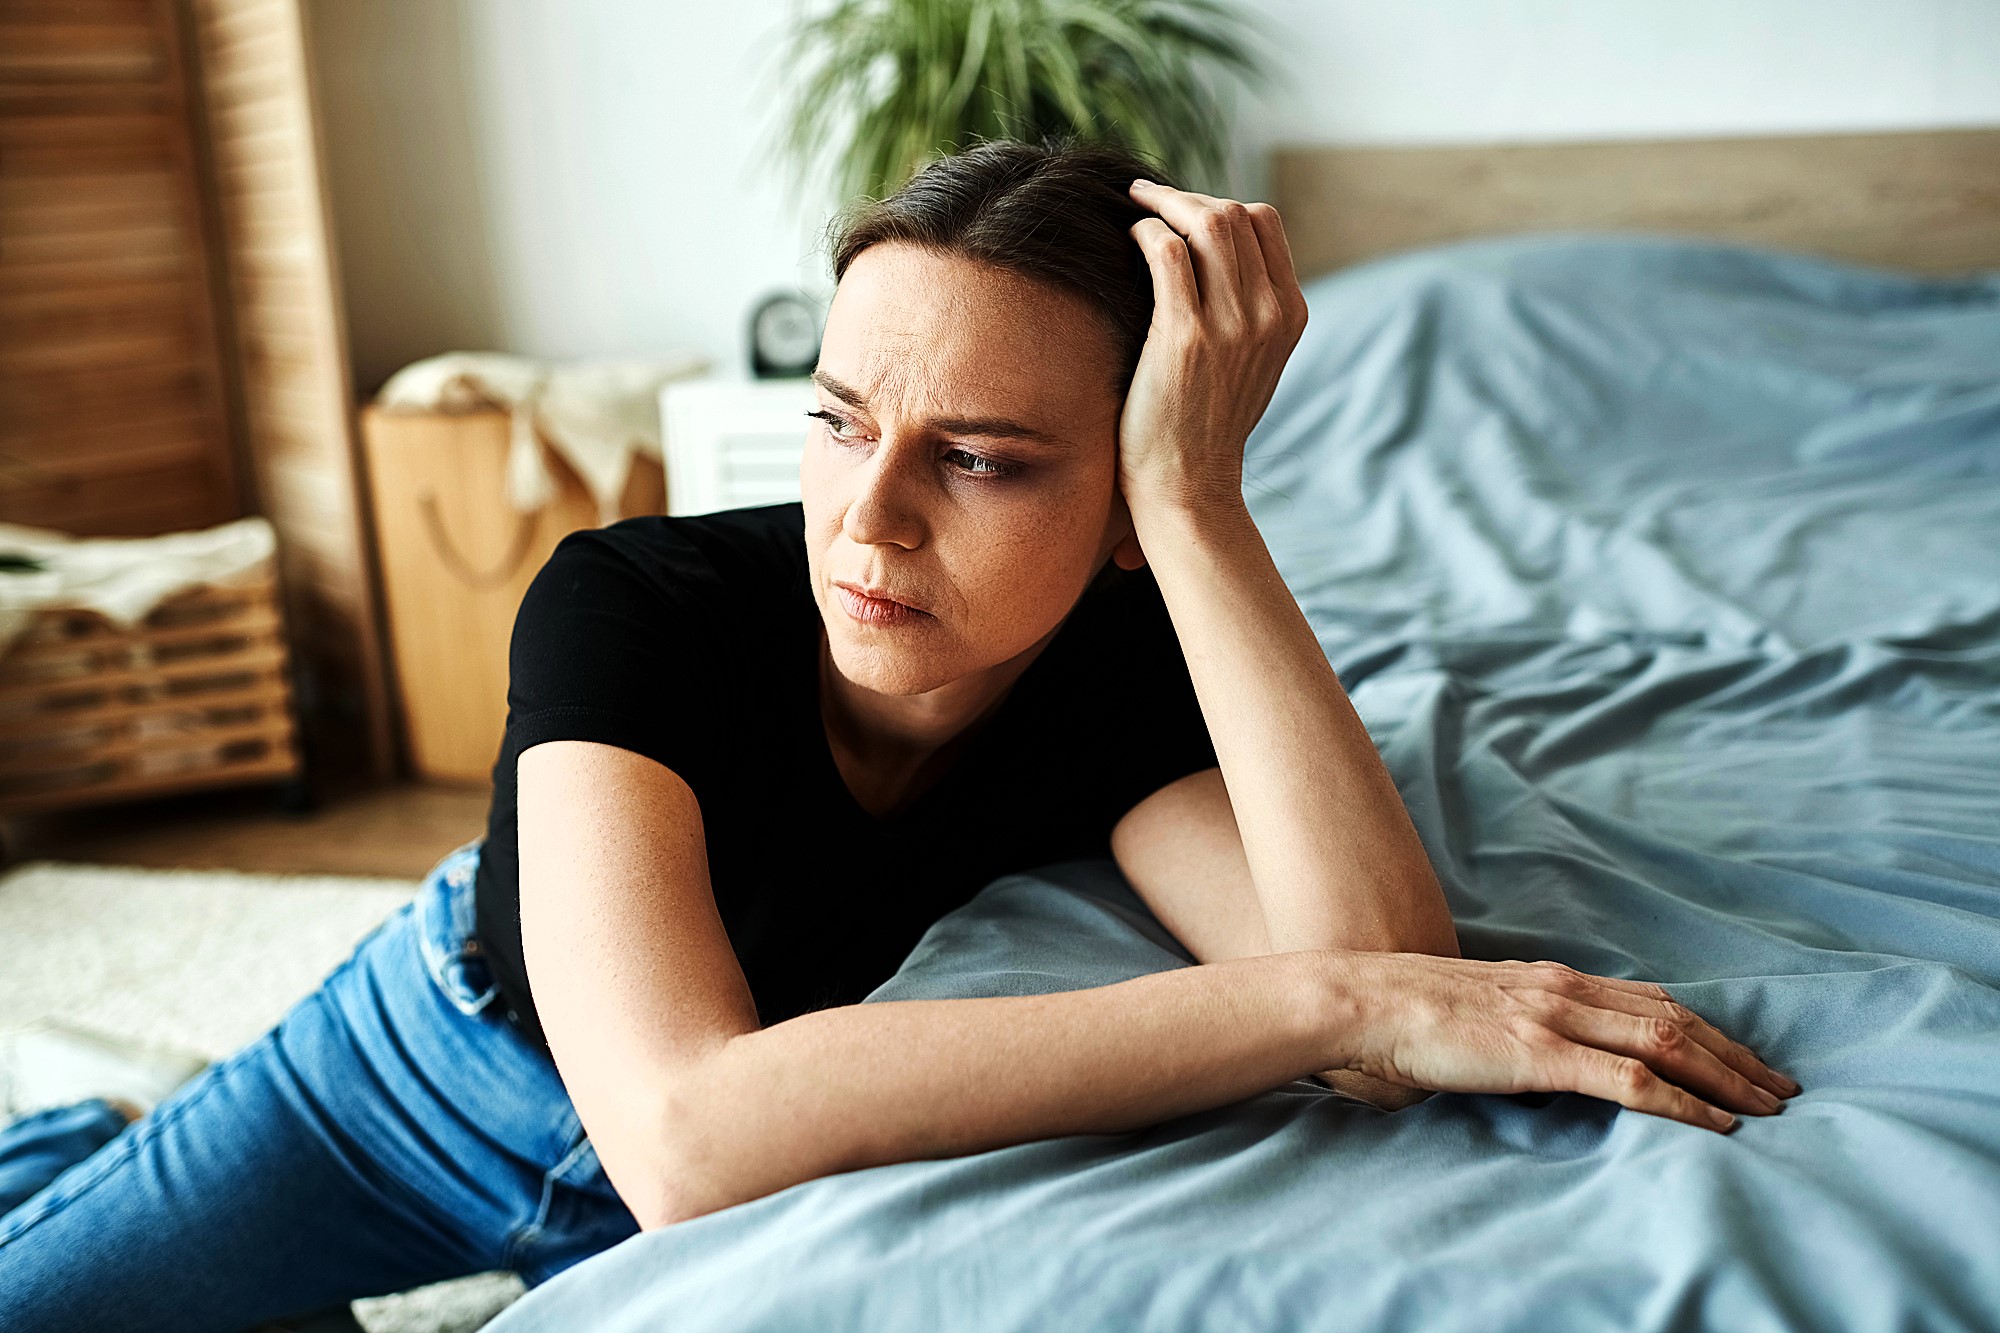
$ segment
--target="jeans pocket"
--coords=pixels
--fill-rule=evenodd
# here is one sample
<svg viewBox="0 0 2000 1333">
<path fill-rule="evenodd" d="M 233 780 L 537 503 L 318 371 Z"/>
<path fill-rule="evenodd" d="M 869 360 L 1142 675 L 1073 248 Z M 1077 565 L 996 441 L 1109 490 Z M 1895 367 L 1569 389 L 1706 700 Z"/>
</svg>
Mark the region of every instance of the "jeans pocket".
<svg viewBox="0 0 2000 1333">
<path fill-rule="evenodd" d="M 517 1272 L 533 1287 L 559 1272 L 638 1233 L 638 1223 L 604 1173 L 593 1145 L 572 1114 L 568 1119 L 567 1150 L 543 1177 L 540 1197 L 534 1214 L 509 1235 L 502 1265 Z"/>
<path fill-rule="evenodd" d="M 438 989 L 463 1014 L 476 1016 L 494 1004 L 499 993 L 476 936 L 476 874 L 482 838 L 477 838 L 446 854 L 425 877 L 417 899 L 418 936 L 425 969 Z"/>
</svg>

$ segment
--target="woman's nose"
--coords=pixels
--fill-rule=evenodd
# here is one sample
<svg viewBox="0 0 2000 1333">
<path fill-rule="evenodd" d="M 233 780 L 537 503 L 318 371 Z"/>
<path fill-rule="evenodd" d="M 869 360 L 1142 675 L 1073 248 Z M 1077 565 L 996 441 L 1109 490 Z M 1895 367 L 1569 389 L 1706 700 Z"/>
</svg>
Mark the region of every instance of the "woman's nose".
<svg viewBox="0 0 2000 1333">
<path fill-rule="evenodd" d="M 885 443 L 877 447 L 858 471 L 856 492 L 846 510 L 843 529 L 850 540 L 863 545 L 890 543 L 913 549 L 923 538 L 923 522 L 917 491 L 923 479 L 916 475 L 917 446 L 913 443 L 900 445 Z"/>
</svg>

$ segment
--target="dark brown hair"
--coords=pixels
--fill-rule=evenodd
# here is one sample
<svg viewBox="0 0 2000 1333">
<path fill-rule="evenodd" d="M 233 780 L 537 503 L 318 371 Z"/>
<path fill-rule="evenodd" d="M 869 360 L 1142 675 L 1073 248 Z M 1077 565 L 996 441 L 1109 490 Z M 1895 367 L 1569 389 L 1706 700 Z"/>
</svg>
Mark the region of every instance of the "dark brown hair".
<svg viewBox="0 0 2000 1333">
<path fill-rule="evenodd" d="M 1128 229 L 1152 212 L 1132 202 L 1127 188 L 1136 177 L 1173 185 L 1163 167 L 1129 149 L 1062 136 L 1049 136 L 1034 144 L 1008 139 L 990 140 L 927 164 L 899 189 L 881 200 L 860 199 L 836 216 L 829 228 L 833 278 L 838 282 L 857 255 L 869 246 L 890 240 L 912 243 L 1014 272 L 1081 297 L 1112 333 L 1118 354 L 1116 392 L 1122 397 L 1128 388 L 1151 321 L 1154 293 L 1146 258 Z"/>
</svg>

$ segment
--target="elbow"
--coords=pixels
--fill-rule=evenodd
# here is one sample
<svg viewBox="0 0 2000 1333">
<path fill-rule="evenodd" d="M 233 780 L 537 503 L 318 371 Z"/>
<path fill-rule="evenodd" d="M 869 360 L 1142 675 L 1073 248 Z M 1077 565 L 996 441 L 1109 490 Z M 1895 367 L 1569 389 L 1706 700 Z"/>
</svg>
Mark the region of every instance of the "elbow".
<svg viewBox="0 0 2000 1333">
<path fill-rule="evenodd" d="M 1346 946 L 1361 951 L 1407 952 L 1454 958 L 1463 956 L 1456 926 L 1441 884 L 1427 860 L 1411 870 L 1407 878 L 1408 888 L 1394 898 L 1395 908 L 1360 929 L 1357 934 L 1370 942 Z"/>
<path fill-rule="evenodd" d="M 642 1232 L 656 1230 L 693 1215 L 685 1171 L 673 1146 L 658 1139 L 643 1144 L 607 1134 L 600 1139 L 592 1135 L 602 1170 Z"/>
<path fill-rule="evenodd" d="M 697 1068 L 680 1070 L 672 1091 L 655 1103 L 653 1122 L 657 1129 L 644 1153 L 640 1189 L 629 1197 L 619 1190 L 642 1230 L 655 1230 L 739 1205 L 820 1176 L 873 1163 L 880 1159 L 844 1150 L 804 1105 L 818 1099 L 795 1083 L 783 1087 L 775 1076 L 782 1067 L 811 1082 L 817 1079 L 781 1048 L 763 1057 L 748 1055 L 733 1063 L 712 1058 Z M 779 1110 L 786 1105 L 804 1110 L 806 1117 Z"/>
<path fill-rule="evenodd" d="M 630 1189 L 614 1178 L 614 1185 L 642 1231 L 652 1231 L 716 1211 L 732 1202 L 719 1188 L 719 1169 L 727 1164 L 717 1162 L 717 1150 L 727 1146 L 713 1143 L 696 1118 L 701 1108 L 678 1105 L 652 1121 L 659 1129 L 641 1153 L 635 1170 L 624 1173 L 634 1181 Z"/>
<path fill-rule="evenodd" d="M 674 1071 L 672 1079 L 647 1079 L 635 1087 L 630 1079 L 619 1084 L 577 1087 L 569 1094 L 580 1112 L 601 1172 L 642 1231 L 654 1231 L 702 1214 L 697 1145 L 700 1141 L 700 1107 L 689 1106 L 686 1097 L 661 1088 L 662 1083 L 684 1086 L 684 1071 Z"/>
<path fill-rule="evenodd" d="M 641 1231 L 653 1231 L 715 1211 L 725 1205 L 689 1165 L 689 1158 L 674 1141 L 655 1146 L 632 1188 L 614 1184 Z"/>
<path fill-rule="evenodd" d="M 615 1183 L 619 1194 L 642 1232 L 654 1231 L 691 1217 L 690 1201 L 671 1153 L 655 1153 L 638 1182 L 629 1187 Z"/>
<path fill-rule="evenodd" d="M 667 1091 L 651 1100 L 647 1135 L 626 1143 L 634 1167 L 612 1181 L 642 1231 L 655 1230 L 714 1212 L 752 1196 L 735 1193 L 744 1183 L 748 1145 L 716 1093 L 727 1081 L 712 1063 L 698 1068 L 684 1067 L 676 1071 Z M 630 1178 L 633 1186 L 628 1192 L 623 1178 Z M 609 1162 L 605 1163 L 607 1176 L 613 1175 Z"/>
<path fill-rule="evenodd" d="M 677 1199 L 669 1195 L 650 1200 L 645 1207 L 628 1204 L 641 1232 L 654 1231 L 701 1215 L 700 1211 L 687 1208 Z"/>
</svg>

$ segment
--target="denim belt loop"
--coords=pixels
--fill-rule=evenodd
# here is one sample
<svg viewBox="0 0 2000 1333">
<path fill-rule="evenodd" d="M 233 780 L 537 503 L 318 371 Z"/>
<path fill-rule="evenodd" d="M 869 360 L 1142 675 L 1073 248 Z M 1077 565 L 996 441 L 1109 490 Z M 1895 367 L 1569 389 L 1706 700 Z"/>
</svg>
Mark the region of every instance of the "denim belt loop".
<svg viewBox="0 0 2000 1333">
<path fill-rule="evenodd" d="M 465 1015 L 477 1015 L 494 1003 L 499 993 L 476 937 L 476 872 L 483 836 L 467 842 L 443 857 L 426 876 L 418 896 L 418 936 L 426 970 L 441 992 Z"/>
</svg>

